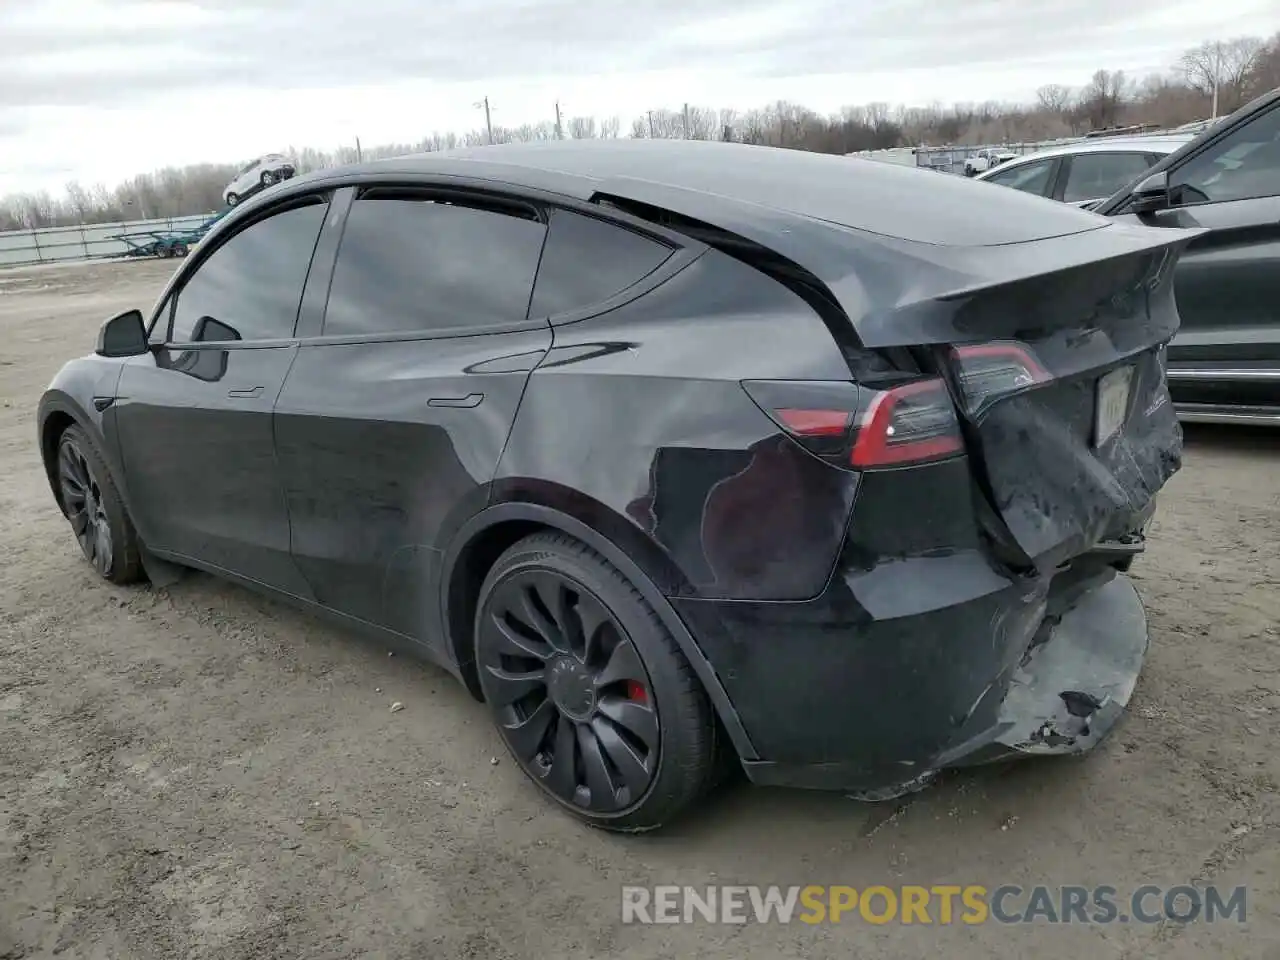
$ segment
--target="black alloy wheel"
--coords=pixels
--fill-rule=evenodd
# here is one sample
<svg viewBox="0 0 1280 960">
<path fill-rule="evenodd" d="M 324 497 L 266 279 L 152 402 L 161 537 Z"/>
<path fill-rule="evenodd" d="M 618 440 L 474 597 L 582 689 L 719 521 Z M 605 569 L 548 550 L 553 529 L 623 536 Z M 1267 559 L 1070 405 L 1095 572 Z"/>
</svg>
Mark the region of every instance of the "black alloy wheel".
<svg viewBox="0 0 1280 960">
<path fill-rule="evenodd" d="M 477 616 L 475 642 L 480 686 L 508 749 L 525 774 L 567 808 L 593 825 L 632 832 L 657 827 L 706 788 L 713 768 L 714 722 L 708 702 L 681 653 L 654 613 L 616 569 L 581 544 L 559 534 L 539 534 L 515 546 L 497 562 L 483 585 Z"/>
<path fill-rule="evenodd" d="M 98 452 L 80 427 L 74 426 L 64 431 L 58 446 L 56 463 L 57 479 L 62 506 L 85 556 L 100 576 L 115 583 L 130 583 L 140 578 L 141 567 L 135 531 L 124 511 L 123 503 Z"/>
</svg>

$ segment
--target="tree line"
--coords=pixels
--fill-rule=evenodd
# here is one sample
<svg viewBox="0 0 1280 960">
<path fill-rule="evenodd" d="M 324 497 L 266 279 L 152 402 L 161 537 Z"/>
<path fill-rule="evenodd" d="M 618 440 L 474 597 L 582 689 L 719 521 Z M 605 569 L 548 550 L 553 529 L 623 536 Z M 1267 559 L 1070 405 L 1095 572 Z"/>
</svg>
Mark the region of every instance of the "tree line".
<svg viewBox="0 0 1280 960">
<path fill-rule="evenodd" d="M 904 146 L 961 145 L 1032 142 L 1139 123 L 1165 129 L 1209 117 L 1215 103 L 1223 116 L 1261 93 L 1280 87 L 1280 32 L 1269 38 L 1247 37 L 1207 42 L 1184 52 L 1172 69 L 1135 79 L 1120 71 L 1099 70 L 1080 88 L 1051 83 L 1040 87 L 1032 104 L 983 103 L 910 107 L 878 103 L 847 107 L 833 115 L 824 115 L 786 100 L 748 111 L 686 105 L 679 109 L 656 109 L 634 119 L 626 133 L 635 138 L 721 139 L 837 154 Z M 60 198 L 43 191 L 0 198 L 0 231 L 166 217 L 212 212 L 223 207 L 222 191 L 238 169 L 234 164 L 207 163 L 140 174 L 112 188 L 69 183 Z M 578 117 L 514 127 L 501 126 L 459 134 L 433 134 L 415 143 L 388 144 L 360 150 L 362 159 L 375 159 L 496 142 L 619 137 L 624 133 L 620 118 Z M 355 162 L 356 147 L 326 151 L 312 148 L 288 149 L 299 173 Z"/>
</svg>

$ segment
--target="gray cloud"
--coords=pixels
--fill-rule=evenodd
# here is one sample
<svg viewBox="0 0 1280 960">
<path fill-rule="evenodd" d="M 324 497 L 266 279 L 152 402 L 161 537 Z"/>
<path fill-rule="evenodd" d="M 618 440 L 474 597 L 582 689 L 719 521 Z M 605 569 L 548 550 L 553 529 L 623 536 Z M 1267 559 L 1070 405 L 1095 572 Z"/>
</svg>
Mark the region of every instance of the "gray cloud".
<svg viewBox="0 0 1280 960">
<path fill-rule="evenodd" d="M 1111 66 L 1137 48 L 1175 49 L 1186 41 L 1175 26 L 1151 27 L 1151 14 L 1170 10 L 1170 0 L 1057 0 L 1050 6 L 1024 0 L 485 0 L 204 0 L 194 3 L 205 16 L 199 26 L 146 26 L 124 12 L 110 25 L 33 26 L 0 11 L 0 36 L 5 37 L 5 56 L 0 62 L 0 124 L 5 106 L 132 106 L 156 94 L 243 84 L 266 90 L 350 85 L 414 79 L 466 82 L 714 66 L 757 77 L 892 71 L 997 64 L 1006 69 L 1026 68 L 1049 82 L 1088 66 Z M 780 25 L 765 36 L 707 50 L 690 32 L 719 17 L 781 12 Z"/>
</svg>

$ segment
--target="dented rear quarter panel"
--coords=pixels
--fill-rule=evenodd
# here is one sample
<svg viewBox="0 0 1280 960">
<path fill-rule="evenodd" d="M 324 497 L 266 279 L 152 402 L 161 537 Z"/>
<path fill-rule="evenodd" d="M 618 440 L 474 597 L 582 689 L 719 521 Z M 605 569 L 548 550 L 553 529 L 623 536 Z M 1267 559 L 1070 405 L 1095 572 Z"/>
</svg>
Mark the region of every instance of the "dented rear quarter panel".
<svg viewBox="0 0 1280 960">
<path fill-rule="evenodd" d="M 638 557 L 654 557 L 648 570 L 667 594 L 731 599 L 796 600 L 817 596 L 831 576 L 860 476 L 821 462 L 787 439 L 741 388 L 741 379 L 849 380 L 849 368 L 820 318 L 795 294 L 751 268 L 717 251 L 710 251 L 650 294 L 605 315 L 556 328 L 554 346 L 530 379 L 495 480 L 494 500 L 544 501 L 606 533 Z"/>
</svg>

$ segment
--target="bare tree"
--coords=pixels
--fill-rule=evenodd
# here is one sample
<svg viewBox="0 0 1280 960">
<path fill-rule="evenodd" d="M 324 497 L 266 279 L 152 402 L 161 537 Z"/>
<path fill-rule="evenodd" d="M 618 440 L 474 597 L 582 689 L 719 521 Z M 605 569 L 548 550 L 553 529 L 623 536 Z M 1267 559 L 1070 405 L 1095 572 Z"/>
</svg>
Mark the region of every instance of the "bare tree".
<svg viewBox="0 0 1280 960">
<path fill-rule="evenodd" d="M 1071 88 L 1061 84 L 1052 83 L 1043 85 L 1037 89 L 1036 94 L 1037 102 L 1041 110 L 1047 113 L 1060 116 L 1065 114 L 1071 105 L 1072 95 Z"/>
<path fill-rule="evenodd" d="M 1213 101 L 1219 113 L 1230 113 L 1245 101 L 1247 83 L 1254 71 L 1264 51 L 1264 41 L 1255 37 L 1239 37 L 1230 40 L 1207 42 L 1184 52 L 1178 63 L 1178 69 L 1188 86 Z"/>
<path fill-rule="evenodd" d="M 1280 88 L 1280 31 L 1263 44 L 1253 68 L 1246 82 L 1245 96 L 1249 98 L 1255 97 L 1274 89 Z"/>
<path fill-rule="evenodd" d="M 583 116 L 576 116 L 569 119 L 568 130 L 569 137 L 573 139 L 594 139 L 598 137 L 597 121 L 595 117 Z"/>
<path fill-rule="evenodd" d="M 1119 123 L 1127 88 L 1127 81 L 1123 71 L 1109 71 L 1101 69 L 1094 73 L 1089 84 L 1081 91 L 1077 108 L 1082 118 L 1087 121 L 1092 130 L 1100 130 L 1115 126 Z"/>
</svg>

